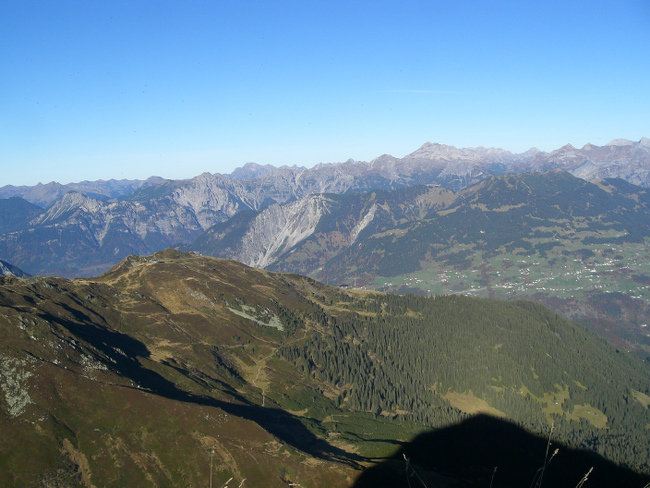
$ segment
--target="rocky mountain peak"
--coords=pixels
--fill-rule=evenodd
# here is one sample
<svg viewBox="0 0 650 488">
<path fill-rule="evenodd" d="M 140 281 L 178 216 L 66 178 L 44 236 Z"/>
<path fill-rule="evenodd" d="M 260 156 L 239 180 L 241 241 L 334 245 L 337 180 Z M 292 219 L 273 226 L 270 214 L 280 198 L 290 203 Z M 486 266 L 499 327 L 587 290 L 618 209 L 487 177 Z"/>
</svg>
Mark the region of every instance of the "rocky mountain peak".
<svg viewBox="0 0 650 488">
<path fill-rule="evenodd" d="M 88 196 L 83 193 L 76 191 L 66 192 L 62 197 L 55 205 L 60 208 L 69 208 L 85 206 L 86 207 L 92 207 L 99 203 L 97 200 Z"/>
<path fill-rule="evenodd" d="M 532 158 L 538 154 L 542 153 L 543 152 L 539 149 L 535 147 L 531 147 L 530 149 L 520 154 L 519 156 L 526 158 L 524 159 L 531 158 Z"/>
<path fill-rule="evenodd" d="M 382 154 L 382 155 L 376 158 L 375 158 L 369 163 L 371 168 L 374 167 L 383 165 L 393 163 L 398 159 L 388 154 Z"/>
<path fill-rule="evenodd" d="M 455 147 L 437 143 L 426 142 L 417 150 L 405 156 L 405 159 L 435 159 L 448 158 L 454 156 L 459 155 L 459 150 Z"/>
<path fill-rule="evenodd" d="M 634 142 L 627 139 L 621 139 L 615 139 L 611 141 L 606 145 L 608 146 L 630 146 L 634 145 Z"/>
<path fill-rule="evenodd" d="M 277 168 L 269 164 L 265 165 L 261 165 L 253 162 L 248 162 L 242 167 L 237 168 L 228 176 L 232 179 L 239 180 L 243 180 L 256 179 L 261 177 L 271 172 Z"/>
<path fill-rule="evenodd" d="M 97 212 L 99 208 L 105 206 L 102 202 L 77 191 L 70 191 L 65 194 L 58 200 L 38 219 L 38 223 L 42 224 L 53 221 L 75 212 L 81 210 L 91 213 Z"/>
</svg>

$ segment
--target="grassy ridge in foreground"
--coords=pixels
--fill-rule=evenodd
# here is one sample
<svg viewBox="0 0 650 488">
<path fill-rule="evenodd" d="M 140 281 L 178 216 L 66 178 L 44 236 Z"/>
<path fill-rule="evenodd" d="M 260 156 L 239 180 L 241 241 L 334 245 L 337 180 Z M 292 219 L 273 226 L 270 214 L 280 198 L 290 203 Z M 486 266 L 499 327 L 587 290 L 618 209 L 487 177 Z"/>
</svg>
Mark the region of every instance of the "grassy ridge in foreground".
<svg viewBox="0 0 650 488">
<path fill-rule="evenodd" d="M 351 486 L 363 467 L 371 466 L 429 427 L 444 428 L 467 418 L 468 402 L 487 406 L 534 432 L 547 433 L 551 418 L 555 423 L 554 437 L 572 447 L 586 448 L 647 472 L 649 380 L 637 371 L 638 362 L 577 326 L 536 305 L 452 297 L 429 299 L 343 291 L 297 275 L 282 275 L 249 268 L 235 262 L 167 251 L 148 257 L 130 257 L 103 276 L 90 280 L 3 278 L 0 288 L 0 325 L 4 339 L 0 347 L 0 417 L 5 441 L 0 448 L 0 485 L 13 486 L 206 486 L 212 461 L 214 485 L 249 486 Z M 605 429 L 594 420 L 598 411 L 607 420 Z"/>
</svg>

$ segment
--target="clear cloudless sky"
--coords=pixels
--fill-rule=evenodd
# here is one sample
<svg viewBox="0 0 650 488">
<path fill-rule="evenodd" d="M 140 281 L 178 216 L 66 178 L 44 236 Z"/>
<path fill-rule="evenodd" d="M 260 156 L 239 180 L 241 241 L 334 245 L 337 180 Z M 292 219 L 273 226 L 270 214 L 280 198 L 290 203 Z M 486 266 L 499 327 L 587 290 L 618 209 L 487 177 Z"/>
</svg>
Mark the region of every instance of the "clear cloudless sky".
<svg viewBox="0 0 650 488">
<path fill-rule="evenodd" d="M 549 152 L 569 142 L 578 148 L 588 142 L 601 146 L 616 138 L 638 139 L 650 135 L 650 2 L 646 0 L 478 1 L 464 0 L 396 1 L 110 0 L 1 0 L 0 5 L 0 185 L 30 185 L 52 181 L 63 183 L 100 179 L 143 179 L 153 175 L 176 179 L 190 178 L 204 172 L 227 173 L 251 160 L 260 164 L 312 166 L 320 162 L 367 161 L 385 153 L 401 158 L 428 141 L 463 147 L 487 146 L 522 152 L 533 146 Z"/>
</svg>

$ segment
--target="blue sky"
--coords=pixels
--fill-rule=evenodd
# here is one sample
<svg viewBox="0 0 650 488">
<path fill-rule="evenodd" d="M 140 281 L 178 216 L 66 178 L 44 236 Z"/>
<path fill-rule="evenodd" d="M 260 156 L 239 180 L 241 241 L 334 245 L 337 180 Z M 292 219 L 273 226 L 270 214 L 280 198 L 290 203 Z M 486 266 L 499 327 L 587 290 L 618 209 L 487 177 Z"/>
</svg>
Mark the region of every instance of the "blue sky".
<svg viewBox="0 0 650 488">
<path fill-rule="evenodd" d="M 386 152 L 400 158 L 428 141 L 464 147 L 489 146 L 522 152 L 533 146 L 549 151 L 568 143 L 580 147 L 589 141 L 600 146 L 615 138 L 639 139 L 650 134 L 650 4 L 647 0 L 591 1 L 321 1 L 127 1 L 3 0 L 0 11 L 0 186 L 117 178 L 141 179 L 154 175 L 176 179 L 193 177 L 203 172 L 228 173 L 247 162 L 312 166 L 321 162 L 369 160 Z"/>
</svg>

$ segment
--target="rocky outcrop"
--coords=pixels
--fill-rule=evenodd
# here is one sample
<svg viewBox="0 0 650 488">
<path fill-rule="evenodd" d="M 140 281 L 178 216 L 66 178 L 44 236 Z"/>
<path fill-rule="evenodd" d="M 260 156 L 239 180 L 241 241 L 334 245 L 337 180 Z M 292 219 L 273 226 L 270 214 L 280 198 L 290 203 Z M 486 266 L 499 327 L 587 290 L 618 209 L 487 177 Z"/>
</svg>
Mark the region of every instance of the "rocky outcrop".
<svg viewBox="0 0 650 488">
<path fill-rule="evenodd" d="M 20 269 L 5 261 L 0 260 L 0 275 L 10 276 L 23 277 L 31 276 Z"/>
<path fill-rule="evenodd" d="M 276 262 L 279 256 L 293 248 L 297 244 L 313 234 L 322 216 L 330 211 L 331 201 L 323 195 L 315 195 L 284 205 L 275 204 L 268 207 L 252 221 L 242 240 L 242 245 L 238 260 L 252 266 L 264 268 Z"/>
</svg>

